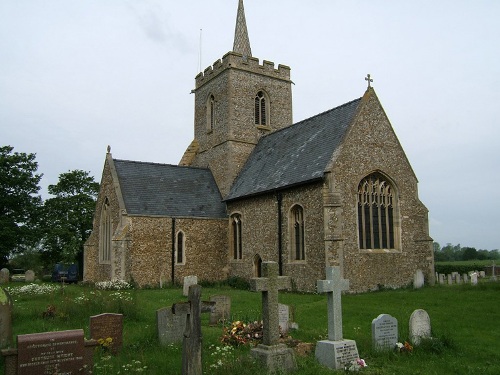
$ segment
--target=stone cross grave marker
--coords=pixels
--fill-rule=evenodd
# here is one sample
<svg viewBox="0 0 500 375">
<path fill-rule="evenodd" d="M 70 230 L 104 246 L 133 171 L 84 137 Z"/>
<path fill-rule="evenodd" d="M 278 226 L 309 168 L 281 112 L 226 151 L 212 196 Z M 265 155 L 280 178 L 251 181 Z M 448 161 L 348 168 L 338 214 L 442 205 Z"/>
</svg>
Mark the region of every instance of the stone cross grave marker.
<svg viewBox="0 0 500 375">
<path fill-rule="evenodd" d="M 196 285 L 198 281 L 197 278 L 197 276 L 192 276 L 192 275 L 190 276 L 185 276 L 183 280 L 183 296 L 188 296 L 189 292 L 189 287 L 192 285 Z"/>
<path fill-rule="evenodd" d="M 8 269 L 6 268 L 2 268 L 0 271 L 0 283 L 5 283 L 9 282 L 10 277 L 10 273 Z"/>
<path fill-rule="evenodd" d="M 317 287 L 318 293 L 327 293 L 328 327 L 328 340 L 324 340 L 317 342 L 315 354 L 317 360 L 324 366 L 334 369 L 343 369 L 345 365 L 359 358 L 356 341 L 343 339 L 342 322 L 341 293 L 349 288 L 349 281 L 342 278 L 339 267 L 326 267 L 326 280 L 317 280 Z"/>
<path fill-rule="evenodd" d="M 425 310 L 421 309 L 417 309 L 411 314 L 409 322 L 409 333 L 410 339 L 413 344 L 418 345 L 422 338 L 431 338 L 431 329 L 430 318 L 428 314 Z"/>
<path fill-rule="evenodd" d="M 196 284 L 189 287 L 188 298 L 188 302 L 175 303 L 172 307 L 172 312 L 176 315 L 186 315 L 186 329 L 184 333 L 183 343 L 182 366 L 182 375 L 202 375 L 202 360 L 201 362 L 202 349 L 201 313 L 207 312 L 211 312 L 216 302 L 211 302 L 201 301 L 201 286 Z"/>
<path fill-rule="evenodd" d="M 372 324 L 372 344 L 373 348 L 377 350 L 381 350 L 394 349 L 396 344 L 398 341 L 398 323 L 397 319 L 387 314 L 380 314 L 377 318 L 373 319 Z"/>
<path fill-rule="evenodd" d="M 184 332 L 186 328 L 186 314 L 173 314 L 172 307 L 164 307 L 156 311 L 158 337 L 161 345 L 166 345 L 174 343 L 181 343 L 184 336 Z"/>
<path fill-rule="evenodd" d="M 270 372 L 281 371 L 294 371 L 297 367 L 293 350 L 283 344 L 279 344 L 279 322 L 278 299 L 278 291 L 289 288 L 291 284 L 291 277 L 282 276 L 278 276 L 278 264 L 275 262 L 267 261 L 262 263 L 262 273 L 263 277 L 251 278 L 251 290 L 259 292 L 262 292 L 263 341 L 263 343 L 252 349 L 251 354 L 267 367 Z"/>
<path fill-rule="evenodd" d="M 4 348 L 10 346 L 12 342 L 12 300 L 8 292 L 2 288 L 0 288 L 0 348 Z"/>
<path fill-rule="evenodd" d="M 95 340 L 111 338 L 112 340 L 111 344 L 109 347 L 109 351 L 114 354 L 118 354 L 121 350 L 123 343 L 123 315 L 121 314 L 105 313 L 90 317 L 90 337 Z"/>
<path fill-rule="evenodd" d="M 215 303 L 214 307 L 211 313 L 210 312 L 209 323 L 211 325 L 217 325 L 221 321 L 225 321 L 230 319 L 231 309 L 231 298 L 226 295 L 215 295 L 210 297 L 210 301 Z"/>
</svg>

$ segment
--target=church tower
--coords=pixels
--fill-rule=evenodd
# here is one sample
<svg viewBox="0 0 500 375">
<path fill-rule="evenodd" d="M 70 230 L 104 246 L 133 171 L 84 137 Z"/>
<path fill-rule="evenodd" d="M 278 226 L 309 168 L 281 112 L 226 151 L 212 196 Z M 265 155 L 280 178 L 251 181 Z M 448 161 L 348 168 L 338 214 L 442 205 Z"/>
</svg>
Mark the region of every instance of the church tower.
<svg viewBox="0 0 500 375">
<path fill-rule="evenodd" d="M 265 60 L 259 65 L 259 59 L 252 56 L 244 11 L 243 0 L 239 0 L 234 39 L 233 50 L 227 53 L 219 60 L 196 76 L 194 93 L 195 97 L 194 139 L 179 164 L 200 167 L 208 167 L 212 172 L 223 198 L 227 195 L 232 184 L 254 147 L 262 136 L 292 124 L 292 101 L 290 71 L 289 66 L 279 65 L 276 70 L 273 62 Z"/>
</svg>

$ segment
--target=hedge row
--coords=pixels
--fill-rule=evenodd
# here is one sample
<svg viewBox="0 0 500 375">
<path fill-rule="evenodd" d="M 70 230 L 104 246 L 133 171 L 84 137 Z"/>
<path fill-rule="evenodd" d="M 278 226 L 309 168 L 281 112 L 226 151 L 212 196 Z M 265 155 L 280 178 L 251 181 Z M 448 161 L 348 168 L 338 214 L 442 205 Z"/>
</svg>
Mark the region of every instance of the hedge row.
<svg viewBox="0 0 500 375">
<path fill-rule="evenodd" d="M 473 271 L 480 271 L 484 270 L 484 264 L 475 263 L 471 263 L 471 264 L 464 265 L 452 264 L 435 264 L 435 271 L 439 274 L 450 274 L 453 272 L 457 272 L 460 274 L 467 273 Z"/>
</svg>

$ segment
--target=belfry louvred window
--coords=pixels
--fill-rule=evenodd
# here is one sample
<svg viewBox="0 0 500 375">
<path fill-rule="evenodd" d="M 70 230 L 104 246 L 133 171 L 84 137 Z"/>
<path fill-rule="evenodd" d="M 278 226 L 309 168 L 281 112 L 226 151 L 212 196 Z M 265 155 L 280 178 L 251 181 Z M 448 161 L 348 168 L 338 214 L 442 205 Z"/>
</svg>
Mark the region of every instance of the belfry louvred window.
<svg viewBox="0 0 500 375">
<path fill-rule="evenodd" d="M 394 249 L 395 245 L 394 214 L 396 201 L 393 188 L 387 179 L 380 173 L 373 173 L 363 179 L 358 186 L 357 200 L 358 206 L 358 219 L 359 245 L 360 249 Z"/>
</svg>

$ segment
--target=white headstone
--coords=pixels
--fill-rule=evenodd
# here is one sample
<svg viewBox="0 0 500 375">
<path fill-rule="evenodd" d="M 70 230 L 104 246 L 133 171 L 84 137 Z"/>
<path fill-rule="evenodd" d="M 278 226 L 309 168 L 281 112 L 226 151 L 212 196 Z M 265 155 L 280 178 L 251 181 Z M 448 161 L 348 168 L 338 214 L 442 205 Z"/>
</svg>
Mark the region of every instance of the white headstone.
<svg viewBox="0 0 500 375">
<path fill-rule="evenodd" d="M 452 274 L 448 274 L 447 277 L 449 286 L 450 285 L 454 284 L 453 283 L 453 279 Z"/>
<path fill-rule="evenodd" d="M 417 289 L 422 288 L 424 285 L 424 276 L 422 271 L 420 270 L 416 270 L 414 277 L 414 288 Z"/>
<path fill-rule="evenodd" d="M 189 292 L 189 286 L 198 284 L 197 283 L 197 276 L 185 276 L 183 280 L 183 294 L 184 296 L 188 296 Z"/>
<path fill-rule="evenodd" d="M 473 273 L 469 276 L 471 276 L 471 284 L 473 285 L 477 285 L 478 281 L 478 275 L 477 273 Z"/>
<path fill-rule="evenodd" d="M 431 338 L 431 328 L 430 319 L 428 314 L 425 310 L 421 309 L 417 309 L 411 314 L 409 322 L 409 334 L 411 342 L 418 346 L 422 338 Z"/>
<path fill-rule="evenodd" d="M 468 275 L 469 274 L 465 273 L 462 275 L 464 283 L 467 284 L 468 282 Z"/>
<path fill-rule="evenodd" d="M 380 314 L 377 318 L 373 319 L 372 324 L 372 345 L 374 349 L 380 350 L 393 349 L 398 341 L 398 323 L 397 319 L 387 314 Z"/>
<path fill-rule="evenodd" d="M 443 274 L 439 274 L 439 282 L 440 284 L 444 284 L 445 282 L 445 275 Z"/>
<path fill-rule="evenodd" d="M 290 317 L 290 309 L 288 305 L 279 303 L 281 304 L 278 304 L 278 309 L 279 325 L 281 332 L 285 335 L 286 335 L 289 329 Z"/>
</svg>

